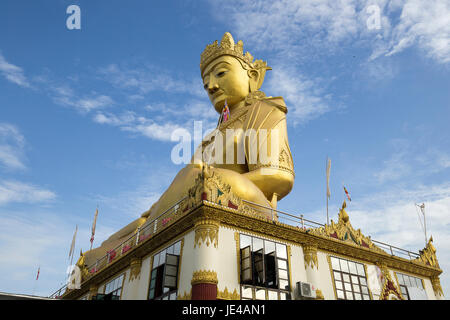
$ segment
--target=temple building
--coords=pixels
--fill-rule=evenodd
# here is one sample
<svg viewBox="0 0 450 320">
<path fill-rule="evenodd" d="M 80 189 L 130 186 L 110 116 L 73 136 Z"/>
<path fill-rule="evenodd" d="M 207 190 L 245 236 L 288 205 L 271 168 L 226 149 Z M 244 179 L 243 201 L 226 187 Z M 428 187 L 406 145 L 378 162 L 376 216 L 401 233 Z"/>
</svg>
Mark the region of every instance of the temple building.
<svg viewBox="0 0 450 320">
<path fill-rule="evenodd" d="M 325 225 L 311 221 L 298 214 L 290 214 L 277 210 L 277 205 L 292 189 L 295 177 L 293 157 L 289 145 L 286 117 L 288 110 L 282 97 L 268 97 L 260 90 L 267 70 L 272 70 L 265 61 L 256 59 L 248 52 L 244 53 L 242 40 L 236 42 L 228 31 L 220 41 L 207 45 L 200 58 L 200 69 L 204 87 L 215 110 L 220 114 L 217 128 L 205 137 L 198 147 L 192 161 L 180 170 L 168 188 L 154 204 L 137 219 L 112 235 L 98 247 L 81 254 L 68 288 L 59 289 L 54 295 L 65 299 L 154 299 L 230 300 L 251 299 L 263 300 L 342 299 L 368 300 L 387 299 L 444 299 L 439 277 L 442 272 L 439 266 L 431 237 L 426 247 L 417 254 L 375 241 L 352 227 L 344 201 L 337 221 Z"/>
<path fill-rule="evenodd" d="M 304 218 L 254 204 L 236 197 L 229 190 L 216 176 L 200 175 L 198 183 L 200 187 L 190 193 L 191 197 L 184 199 L 143 228 L 139 228 L 132 237 L 119 245 L 93 264 L 84 266 L 82 256 L 79 261 L 82 278 L 80 289 L 64 289 L 54 294 L 64 299 L 190 299 L 195 300 L 216 299 L 229 300 L 252 299 L 261 300 L 294 299 L 356 299 L 360 300 L 397 299 L 444 299 L 439 277 L 441 272 L 431 238 L 426 248 L 417 254 L 382 243 L 373 241 L 351 225 L 345 202 L 340 210 L 337 224 L 321 225 Z"/>
</svg>

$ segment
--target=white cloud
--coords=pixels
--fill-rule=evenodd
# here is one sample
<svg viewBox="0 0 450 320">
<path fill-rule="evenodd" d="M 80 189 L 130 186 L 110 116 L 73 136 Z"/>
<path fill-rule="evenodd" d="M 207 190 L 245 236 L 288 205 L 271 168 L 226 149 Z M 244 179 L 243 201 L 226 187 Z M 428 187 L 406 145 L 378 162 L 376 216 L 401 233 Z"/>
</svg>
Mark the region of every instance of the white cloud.
<svg viewBox="0 0 450 320">
<path fill-rule="evenodd" d="M 6 61 L 6 60 L 0 51 L 0 73 L 9 81 L 23 87 L 31 87 L 31 86 L 28 80 L 24 74 L 24 73 L 23 69 Z"/>
<path fill-rule="evenodd" d="M 393 139 L 389 142 L 393 150 L 392 154 L 385 160 L 383 162 L 383 166 L 376 171 L 373 175 L 379 183 L 403 180 L 407 178 L 414 178 L 426 176 L 445 170 L 450 167 L 450 155 L 444 151 L 429 146 L 421 139 L 417 139 L 412 143 L 404 139 Z"/>
<path fill-rule="evenodd" d="M 443 272 L 441 276 L 441 282 L 445 295 L 450 291 L 450 210 L 450 184 L 446 183 L 439 185 L 422 185 L 406 189 L 398 188 L 390 188 L 384 192 L 367 197 L 358 201 L 352 201 L 347 210 L 352 224 L 356 228 L 361 228 L 363 234 L 372 236 L 373 239 L 415 252 L 425 247 L 425 237 L 420 223 L 417 209 L 414 203 L 425 203 L 427 230 L 427 237 L 433 236 L 433 244 L 436 248 L 439 264 Z"/>
<path fill-rule="evenodd" d="M 446 63 L 450 62 L 450 4 L 448 1 L 434 0 L 425 1 L 419 0 L 408 0 L 404 2 L 401 12 L 399 23 L 393 28 L 391 37 L 386 55 L 392 55 L 400 52 L 409 47 L 416 45 L 425 52 L 427 56 L 441 63 Z"/>
<path fill-rule="evenodd" d="M 173 132 L 178 129 L 187 129 L 187 127 L 193 128 L 194 121 L 202 121 L 202 127 L 203 131 L 210 129 L 215 127 L 218 115 L 214 110 L 211 104 L 196 99 L 192 99 L 183 105 L 179 105 L 168 103 L 157 103 L 146 105 L 145 110 L 152 112 L 152 117 L 143 116 L 129 110 L 125 111 L 118 115 L 110 112 L 98 112 L 93 116 L 93 120 L 98 123 L 110 125 L 118 127 L 124 131 L 135 133 L 154 140 L 163 141 L 171 141 L 171 137 Z"/>
<path fill-rule="evenodd" d="M 115 87 L 127 90 L 135 90 L 138 92 L 130 94 L 131 98 L 137 97 L 142 98 L 142 95 L 157 91 L 163 92 L 167 92 L 172 94 L 176 93 L 180 93 L 198 97 L 206 97 L 203 88 L 200 77 L 190 80 L 181 79 L 156 66 L 146 65 L 137 67 L 121 66 L 114 64 L 110 64 L 109 66 L 99 69 L 99 74 L 107 81 L 111 83 Z"/>
<path fill-rule="evenodd" d="M 104 95 L 93 93 L 87 96 L 81 98 L 74 94 L 70 88 L 62 87 L 55 87 L 54 90 L 55 94 L 53 98 L 54 102 L 60 105 L 72 107 L 79 111 L 83 113 L 87 113 L 95 110 L 114 105 L 114 101 L 111 97 Z"/>
<path fill-rule="evenodd" d="M 121 130 L 140 134 L 151 139 L 162 141 L 170 141 L 172 132 L 181 127 L 178 125 L 170 122 L 164 123 L 160 122 L 158 123 L 151 119 L 136 115 L 136 113 L 128 111 L 118 116 L 111 113 L 97 113 L 93 118 L 94 121 L 101 124 L 106 124 L 119 127 Z"/>
<path fill-rule="evenodd" d="M 6 123 L 0 123 L 0 165 L 8 169 L 24 169 L 26 168 L 23 162 L 23 151 L 25 143 L 25 139 L 18 129 L 14 126 L 10 124 Z"/>
<path fill-rule="evenodd" d="M 392 55 L 413 46 L 417 46 L 424 51 L 426 55 L 440 63 L 448 63 L 450 59 L 450 5 L 449 1 L 433 0 L 428 1 L 416 0 L 368 0 L 364 1 L 348 0 L 323 0 L 313 1 L 287 0 L 272 2 L 256 0 L 249 1 L 236 0 L 224 2 L 211 2 L 215 12 L 221 12 L 216 16 L 234 26 L 240 36 L 259 49 L 280 52 L 287 58 L 299 58 L 303 55 L 311 59 L 314 54 L 321 54 L 324 50 L 328 52 L 336 52 L 350 40 L 353 47 L 363 46 L 372 49 L 371 60 L 383 54 Z M 372 11 L 366 9 L 372 6 L 379 8 L 380 29 L 369 28 L 368 22 L 373 15 Z"/>
<path fill-rule="evenodd" d="M 56 198 L 56 194 L 49 190 L 30 184 L 12 180 L 0 180 L 0 205 L 5 205 L 11 203 L 33 203 L 46 202 L 52 200 Z"/>
<path fill-rule="evenodd" d="M 24 212 L 0 208 L 0 263 L 2 270 L 0 276 L 1 290 L 7 292 L 48 296 L 65 284 L 67 277 L 65 273 L 70 263 L 68 256 L 69 250 L 76 223 L 78 228 L 75 251 L 73 262 L 77 260 L 80 248 L 89 249 L 90 228 L 92 220 L 78 219 L 74 222 L 68 215 L 62 216 L 60 212 L 56 213 L 34 208 Z M 105 225 L 99 216 L 96 232 L 95 243 L 99 243 L 108 237 L 115 229 Z M 36 281 L 37 270 L 40 265 L 40 272 L 39 281 Z"/>
<path fill-rule="evenodd" d="M 289 119 L 294 121 L 294 124 L 307 122 L 307 121 L 317 117 L 331 110 L 330 103 L 330 97 L 323 93 L 323 90 L 317 82 L 307 78 L 307 77 L 298 73 L 293 70 L 286 67 L 279 66 L 274 68 L 268 80 L 268 85 L 270 92 L 276 93 L 277 96 L 281 94 L 286 101 L 288 107 Z"/>
</svg>

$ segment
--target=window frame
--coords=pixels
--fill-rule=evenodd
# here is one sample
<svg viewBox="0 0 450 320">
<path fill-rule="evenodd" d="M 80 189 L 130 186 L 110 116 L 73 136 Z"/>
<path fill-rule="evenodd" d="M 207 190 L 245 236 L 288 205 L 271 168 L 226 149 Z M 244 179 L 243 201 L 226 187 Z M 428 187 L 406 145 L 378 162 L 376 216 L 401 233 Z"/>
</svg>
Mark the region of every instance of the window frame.
<svg viewBox="0 0 450 320">
<path fill-rule="evenodd" d="M 275 293 L 278 300 L 282 299 L 291 300 L 290 274 L 289 270 L 288 249 L 286 244 L 280 243 L 274 241 L 240 233 L 239 236 L 239 249 L 240 257 L 239 261 L 240 275 L 240 288 L 241 300 L 262 300 L 259 292 L 264 291 L 264 300 L 274 298 Z M 251 288 L 252 298 L 248 296 L 244 297 L 244 291 Z M 273 257 L 273 271 L 269 272 L 271 270 L 269 257 Z M 241 241 L 243 236 L 248 237 L 249 243 Z M 285 252 L 279 256 L 280 251 L 279 248 L 283 248 Z M 258 263 L 262 266 L 262 270 L 258 270 Z M 269 274 L 273 275 L 275 279 L 269 278 Z M 281 283 L 285 284 L 285 288 L 281 288 Z M 261 260 L 256 258 L 260 256 Z M 244 264 L 247 259 L 249 261 Z M 249 278 L 245 276 L 249 274 Z M 260 278 L 264 279 L 261 282 Z"/>
<path fill-rule="evenodd" d="M 113 300 L 121 300 L 123 289 L 125 277 L 125 273 L 122 273 L 122 274 L 114 278 L 105 284 L 104 287 L 103 294 L 106 296 L 111 295 L 111 298 Z M 121 285 L 119 286 L 113 290 L 107 292 L 107 290 L 109 290 L 108 286 L 112 284 L 114 282 L 120 279 L 121 277 L 122 279 L 117 283 Z M 115 294 L 113 294 L 120 290 L 120 291 L 119 295 Z M 113 299 L 112 297 L 118 297 L 118 299 Z"/>
<path fill-rule="evenodd" d="M 150 272 L 150 280 L 147 293 L 147 300 L 177 300 L 178 283 L 178 279 L 181 256 L 181 241 L 178 241 L 170 246 L 154 254 L 152 258 L 152 268 Z M 166 277 L 174 278 L 175 286 L 166 286 Z M 168 275 L 167 272 L 170 269 L 167 267 L 175 267 L 175 274 Z M 172 256 L 176 258 L 176 264 L 168 263 Z M 164 256 L 164 262 L 160 263 L 161 256 Z M 155 265 L 155 260 L 156 256 L 158 260 L 156 267 Z"/>
<path fill-rule="evenodd" d="M 395 272 L 396 277 L 397 279 L 397 283 L 402 294 L 404 298 L 408 299 L 406 300 L 411 300 L 410 293 L 409 295 L 408 287 L 412 287 L 406 284 L 405 278 L 411 283 L 412 283 L 411 279 L 414 279 L 415 283 L 420 282 L 420 287 L 415 286 L 420 289 L 425 290 L 424 284 L 421 278 L 420 278 L 402 273 L 398 272 Z"/>
<path fill-rule="evenodd" d="M 372 300 L 367 279 L 367 273 L 363 263 L 335 256 L 329 256 L 330 262 L 330 266 L 335 292 L 335 298 L 338 300 Z M 335 269 L 336 264 L 335 260 L 339 266 L 339 269 Z M 361 266 L 361 270 L 358 266 Z"/>
</svg>

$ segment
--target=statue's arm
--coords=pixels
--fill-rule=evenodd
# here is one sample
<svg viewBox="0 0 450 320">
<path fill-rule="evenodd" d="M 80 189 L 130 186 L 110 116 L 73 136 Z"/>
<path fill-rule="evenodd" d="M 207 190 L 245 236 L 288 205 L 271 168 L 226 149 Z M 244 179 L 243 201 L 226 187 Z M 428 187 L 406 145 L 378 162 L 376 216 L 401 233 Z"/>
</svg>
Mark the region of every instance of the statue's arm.
<svg viewBox="0 0 450 320">
<path fill-rule="evenodd" d="M 275 192 L 278 200 L 286 196 L 291 190 L 293 186 L 295 177 L 292 157 L 289 146 L 285 113 L 276 108 L 271 108 L 264 108 L 270 111 L 262 109 L 260 113 L 260 118 L 255 120 L 253 128 L 257 131 L 258 138 L 257 149 L 257 162 L 248 161 L 248 165 L 249 172 L 244 174 L 249 179 L 261 190 L 269 201 L 271 201 Z M 251 151 L 252 146 L 251 139 L 247 139 L 245 146 L 247 156 L 247 160 L 250 160 L 249 156 Z M 264 160 L 264 154 L 268 154 L 268 158 Z"/>
</svg>

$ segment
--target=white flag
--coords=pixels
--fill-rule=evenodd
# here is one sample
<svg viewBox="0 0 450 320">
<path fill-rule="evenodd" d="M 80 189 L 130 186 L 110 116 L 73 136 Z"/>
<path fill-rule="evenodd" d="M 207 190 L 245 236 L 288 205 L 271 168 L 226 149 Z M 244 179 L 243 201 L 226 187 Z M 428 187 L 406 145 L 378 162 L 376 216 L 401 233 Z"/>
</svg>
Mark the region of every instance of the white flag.
<svg viewBox="0 0 450 320">
<path fill-rule="evenodd" d="M 76 237 L 78 227 L 76 224 L 76 229 L 74 234 L 73 237 L 71 245 L 69 254 L 69 258 L 71 257 L 74 250 Z"/>
<path fill-rule="evenodd" d="M 327 198 L 330 198 L 331 195 L 329 185 L 330 173 L 331 163 L 331 159 L 328 159 L 326 172 L 327 182 Z"/>
<path fill-rule="evenodd" d="M 97 207 L 95 214 L 92 228 L 91 239 L 90 238 L 91 246 L 94 240 L 95 231 L 96 227 L 96 222 L 98 214 L 98 209 Z"/>
</svg>

